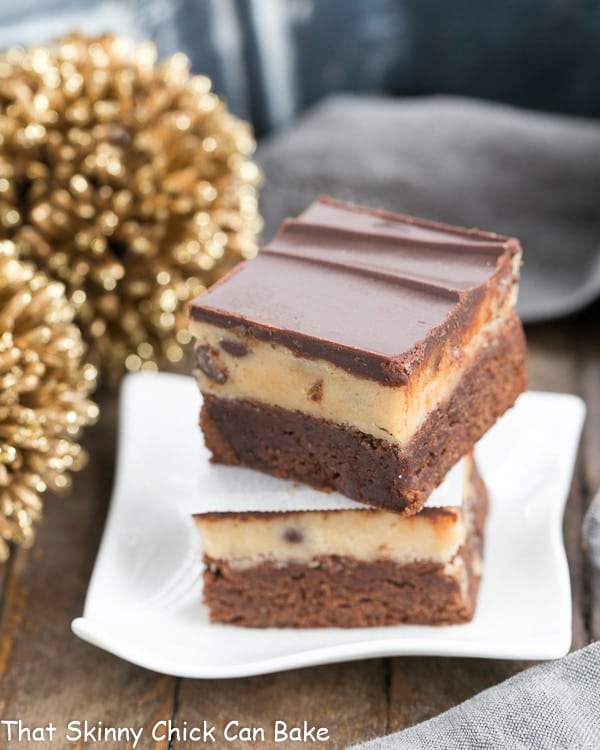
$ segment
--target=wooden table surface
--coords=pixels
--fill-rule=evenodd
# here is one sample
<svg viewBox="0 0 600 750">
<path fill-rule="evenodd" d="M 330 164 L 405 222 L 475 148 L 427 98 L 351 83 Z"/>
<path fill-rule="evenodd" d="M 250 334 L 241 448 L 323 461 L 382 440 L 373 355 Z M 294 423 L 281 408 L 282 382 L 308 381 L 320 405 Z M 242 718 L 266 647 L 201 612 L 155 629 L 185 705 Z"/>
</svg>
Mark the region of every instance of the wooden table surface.
<svg viewBox="0 0 600 750">
<path fill-rule="evenodd" d="M 316 746 L 341 749 L 351 743 L 406 727 L 433 716 L 528 666 L 526 662 L 456 658 L 410 657 L 371 660 L 311 668 L 251 678 L 224 680 L 178 679 L 146 671 L 79 641 L 70 631 L 70 620 L 82 613 L 84 598 L 103 528 L 113 480 L 117 407 L 116 396 L 103 392 L 97 397 L 103 411 L 99 424 L 88 432 L 85 441 L 92 457 L 88 467 L 75 478 L 73 493 L 68 498 L 47 498 L 44 521 L 39 530 L 36 545 L 29 551 L 18 550 L 0 572 L 1 610 L 0 665 L 0 719 L 19 719 L 28 727 L 42 726 L 51 720 L 57 727 L 54 741 L 7 743 L 0 731 L 0 748 L 132 747 L 131 743 L 65 742 L 66 722 L 76 720 L 109 726 L 146 728 L 137 748 L 177 749 L 206 746 L 195 742 L 151 740 L 150 729 L 159 719 L 172 719 L 178 727 L 200 725 L 205 720 L 220 727 L 233 718 L 246 725 L 270 728 L 275 718 L 283 719 L 290 725 L 306 721 L 329 729 L 330 740 Z M 574 481 L 566 511 L 564 530 L 570 565 L 573 594 L 573 649 L 600 638 L 600 577 L 590 569 L 579 541 L 582 517 L 594 491 L 600 486 L 600 304 L 587 312 L 558 323 L 528 327 L 530 388 L 581 394 L 587 402 L 588 415 Z M 305 747 L 300 743 L 273 743 L 268 730 L 264 743 L 216 741 L 211 747 L 244 748 Z"/>
</svg>

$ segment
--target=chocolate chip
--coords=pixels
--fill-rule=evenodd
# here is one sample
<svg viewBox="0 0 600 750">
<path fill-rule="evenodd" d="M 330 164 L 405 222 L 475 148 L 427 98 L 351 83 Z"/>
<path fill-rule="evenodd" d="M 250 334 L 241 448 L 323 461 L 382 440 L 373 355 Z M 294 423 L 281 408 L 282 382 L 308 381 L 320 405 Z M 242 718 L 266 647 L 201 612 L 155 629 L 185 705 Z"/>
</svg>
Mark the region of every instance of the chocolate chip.
<svg viewBox="0 0 600 750">
<path fill-rule="evenodd" d="M 195 362 L 196 368 L 202 372 L 210 379 L 219 384 L 224 384 L 228 378 L 228 372 L 226 367 L 219 363 L 218 359 L 219 355 L 218 351 L 211 347 L 198 344 L 195 348 Z"/>
<path fill-rule="evenodd" d="M 316 402 L 321 401 L 323 394 L 323 381 L 318 379 L 311 387 L 308 391 L 307 395 L 309 399 Z"/>
<path fill-rule="evenodd" d="M 220 343 L 221 348 L 227 353 L 234 357 L 242 358 L 250 353 L 250 349 L 247 345 L 240 341 L 232 339 L 222 339 Z"/>
<path fill-rule="evenodd" d="M 285 541 L 293 544 L 297 544 L 302 542 L 304 537 L 302 533 L 298 529 L 292 528 L 288 528 L 284 533 L 284 537 Z"/>
</svg>

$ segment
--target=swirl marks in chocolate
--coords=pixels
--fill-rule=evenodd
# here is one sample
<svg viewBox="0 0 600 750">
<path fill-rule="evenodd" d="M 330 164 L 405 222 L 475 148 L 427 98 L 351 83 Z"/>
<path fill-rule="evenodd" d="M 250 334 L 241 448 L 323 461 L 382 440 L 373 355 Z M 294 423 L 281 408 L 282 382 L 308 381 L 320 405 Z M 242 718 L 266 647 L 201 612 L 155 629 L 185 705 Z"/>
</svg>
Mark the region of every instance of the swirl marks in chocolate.
<svg viewBox="0 0 600 750">
<path fill-rule="evenodd" d="M 516 240 L 474 230 L 455 228 L 320 198 L 297 219 L 285 221 L 277 235 L 252 261 L 245 263 L 191 304 L 191 317 L 228 328 L 243 326 L 250 335 L 283 344 L 299 355 L 326 359 L 353 373 L 394 385 L 406 382 L 412 365 L 423 348 L 465 323 L 496 277 L 510 269 L 512 256 L 521 251 Z"/>
</svg>

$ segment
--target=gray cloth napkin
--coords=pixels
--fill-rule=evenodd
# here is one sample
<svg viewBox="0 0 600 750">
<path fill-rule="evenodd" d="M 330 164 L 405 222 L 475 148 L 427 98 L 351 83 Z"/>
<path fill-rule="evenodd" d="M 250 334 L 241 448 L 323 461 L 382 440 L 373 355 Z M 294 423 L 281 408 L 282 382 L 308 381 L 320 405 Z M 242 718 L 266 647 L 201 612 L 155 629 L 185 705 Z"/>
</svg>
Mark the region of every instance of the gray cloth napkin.
<svg viewBox="0 0 600 750">
<path fill-rule="evenodd" d="M 477 695 L 456 707 L 432 719 L 398 733 L 353 747 L 362 750 L 598 750 L 600 746 L 600 641 L 562 659 L 537 666 Z"/>
<path fill-rule="evenodd" d="M 519 312 L 526 321 L 542 320 L 575 311 L 600 295 L 600 122 L 529 112 L 508 106 L 455 97 L 433 97 L 410 99 L 341 95 L 326 100 L 286 130 L 264 141 L 257 154 L 266 176 L 260 205 L 265 219 L 265 239 L 269 240 L 283 218 L 298 214 L 320 193 L 370 205 L 466 226 L 474 226 L 520 237 L 525 251 Z"/>
</svg>

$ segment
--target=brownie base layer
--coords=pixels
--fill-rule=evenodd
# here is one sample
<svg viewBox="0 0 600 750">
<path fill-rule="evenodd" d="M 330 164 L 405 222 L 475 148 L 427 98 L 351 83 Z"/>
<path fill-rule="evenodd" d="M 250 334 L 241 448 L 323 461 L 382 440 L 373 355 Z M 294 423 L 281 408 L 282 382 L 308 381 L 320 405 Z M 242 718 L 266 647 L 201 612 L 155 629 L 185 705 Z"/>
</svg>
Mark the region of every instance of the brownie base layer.
<svg viewBox="0 0 600 750">
<path fill-rule="evenodd" d="M 358 430 L 277 407 L 245 399 L 222 399 L 205 394 L 200 420 L 206 443 L 216 462 L 251 467 L 280 477 L 298 480 L 320 489 L 335 490 L 355 500 L 410 515 L 419 511 L 434 488 L 440 484 L 448 471 L 460 458 L 472 450 L 474 444 L 514 402 L 526 386 L 525 363 L 525 341 L 520 323 L 515 319 L 506 335 L 491 341 L 464 375 L 448 401 L 433 411 L 409 442 L 403 446 L 364 433 Z"/>
<path fill-rule="evenodd" d="M 453 575 L 443 563 L 421 562 L 400 565 L 391 561 L 362 562 L 346 557 L 320 556 L 309 565 L 292 563 L 286 565 L 264 562 L 252 568 L 240 570 L 231 567 L 227 562 L 204 558 L 204 601 L 209 609 L 211 621 L 250 627 L 360 627 L 394 625 L 403 623 L 437 625 L 466 623 L 471 620 L 475 610 L 480 580 L 485 519 L 487 514 L 487 494 L 483 483 L 478 479 L 476 503 L 472 509 L 472 528 L 466 544 L 459 551 L 449 567 L 450 571 L 459 560 Z"/>
</svg>

